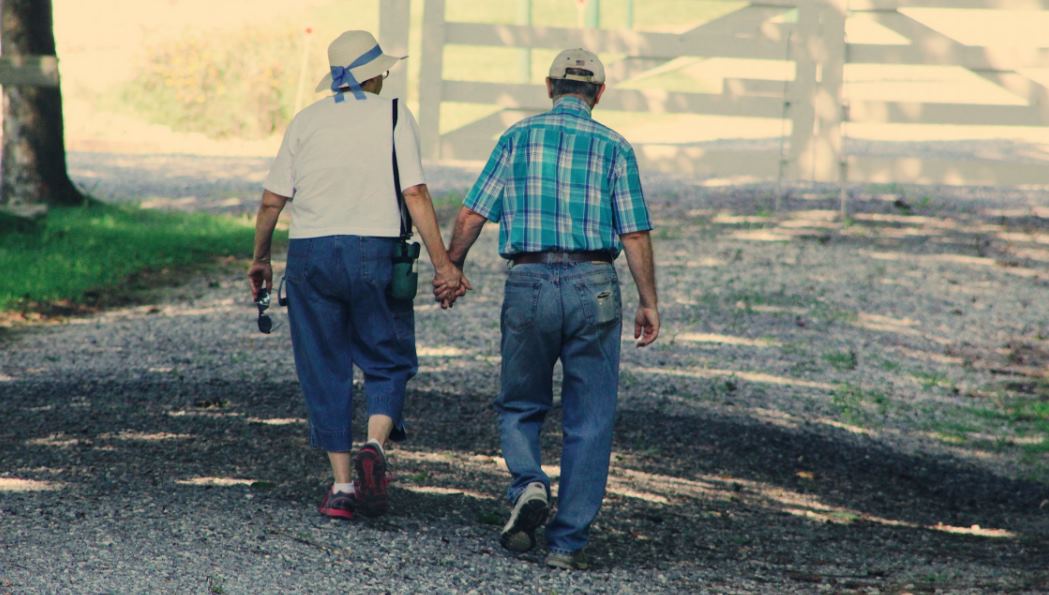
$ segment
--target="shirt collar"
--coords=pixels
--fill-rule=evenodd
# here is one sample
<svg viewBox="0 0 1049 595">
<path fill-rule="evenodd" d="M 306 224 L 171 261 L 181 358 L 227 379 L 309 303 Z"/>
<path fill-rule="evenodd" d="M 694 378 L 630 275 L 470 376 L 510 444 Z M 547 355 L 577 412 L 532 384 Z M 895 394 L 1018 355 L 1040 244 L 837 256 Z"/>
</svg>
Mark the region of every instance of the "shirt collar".
<svg viewBox="0 0 1049 595">
<path fill-rule="evenodd" d="M 566 95 L 557 99 L 552 111 L 562 113 L 572 113 L 580 116 L 591 117 L 591 108 L 587 102 L 580 98 L 572 95 Z"/>
</svg>

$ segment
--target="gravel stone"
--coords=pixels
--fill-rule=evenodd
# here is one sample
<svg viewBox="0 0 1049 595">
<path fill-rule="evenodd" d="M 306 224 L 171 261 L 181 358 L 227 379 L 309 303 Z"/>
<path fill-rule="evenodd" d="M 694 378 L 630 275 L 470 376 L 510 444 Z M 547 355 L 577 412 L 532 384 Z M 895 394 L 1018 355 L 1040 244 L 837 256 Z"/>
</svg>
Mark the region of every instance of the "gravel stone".
<svg viewBox="0 0 1049 595">
<path fill-rule="evenodd" d="M 516 558 L 503 552 L 496 537 L 507 510 L 492 400 L 498 388 L 498 318 L 504 266 L 495 254 L 496 229 L 486 228 L 466 268 L 476 290 L 447 312 L 420 295 L 416 304 L 421 373 L 410 383 L 407 416 L 411 440 L 391 450 L 391 514 L 382 518 L 337 523 L 314 510 L 330 473 L 323 455 L 307 447 L 302 399 L 295 377 L 285 312 L 272 310 L 279 327 L 269 337 L 257 333 L 241 264 L 195 274 L 142 303 L 40 324 L 17 325 L 0 335 L 0 593 L 107 592 L 671 593 L 952 592 L 1049 591 L 1049 472 L 1041 434 L 1016 404 L 1044 402 L 1049 358 L 1049 196 L 1043 189 L 853 187 L 848 224 L 833 221 L 838 196 L 834 188 L 786 185 L 776 212 L 774 185 L 721 186 L 660 176 L 645 179 L 654 219 L 664 333 L 650 349 L 636 350 L 625 327 L 619 414 L 608 497 L 592 532 L 590 573 L 554 571 L 543 567 L 544 547 Z M 151 200 L 156 206 L 246 215 L 254 211 L 266 159 L 72 153 L 69 162 L 77 181 L 106 201 Z M 463 193 L 477 169 L 429 165 L 428 174 L 434 193 Z M 544 435 L 544 459 L 557 474 L 560 408 L 556 405 Z M 628 271 L 619 258 L 627 328 L 637 300 Z M 357 406 L 356 429 L 364 430 L 364 410 Z"/>
</svg>

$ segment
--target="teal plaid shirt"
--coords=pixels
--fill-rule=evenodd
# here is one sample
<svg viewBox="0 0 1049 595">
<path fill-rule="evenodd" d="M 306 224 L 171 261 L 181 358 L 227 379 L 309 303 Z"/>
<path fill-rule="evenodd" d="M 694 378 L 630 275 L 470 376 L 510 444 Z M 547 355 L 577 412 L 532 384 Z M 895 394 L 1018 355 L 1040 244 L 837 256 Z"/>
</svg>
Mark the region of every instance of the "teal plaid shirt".
<svg viewBox="0 0 1049 595">
<path fill-rule="evenodd" d="M 640 181 L 634 150 L 622 136 L 591 118 L 589 105 L 577 97 L 566 96 L 559 99 L 551 111 L 529 117 L 514 125 L 501 136 L 481 174 L 463 202 L 466 207 L 492 221 L 500 221 L 499 252 L 505 257 L 524 252 L 606 250 L 618 255 L 621 249 L 619 235 L 652 229 Z"/>
</svg>

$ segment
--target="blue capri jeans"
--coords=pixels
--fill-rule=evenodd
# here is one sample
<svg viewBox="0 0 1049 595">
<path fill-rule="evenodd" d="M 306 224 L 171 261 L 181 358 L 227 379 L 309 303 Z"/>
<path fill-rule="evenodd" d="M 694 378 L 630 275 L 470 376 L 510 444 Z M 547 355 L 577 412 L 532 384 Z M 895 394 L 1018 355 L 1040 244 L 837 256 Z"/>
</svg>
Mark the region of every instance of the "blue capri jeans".
<svg viewBox="0 0 1049 595">
<path fill-rule="evenodd" d="M 307 404 L 310 445 L 331 452 L 349 452 L 352 445 L 353 365 L 363 370 L 368 415 L 384 414 L 392 418 L 396 427 L 394 434 L 403 433 L 402 413 L 407 381 L 416 374 L 418 367 L 415 342 L 413 304 L 391 301 L 385 294 L 391 278 L 391 260 L 398 239 L 342 235 L 290 240 L 285 277 L 291 335 L 297 373 Z"/>
</svg>

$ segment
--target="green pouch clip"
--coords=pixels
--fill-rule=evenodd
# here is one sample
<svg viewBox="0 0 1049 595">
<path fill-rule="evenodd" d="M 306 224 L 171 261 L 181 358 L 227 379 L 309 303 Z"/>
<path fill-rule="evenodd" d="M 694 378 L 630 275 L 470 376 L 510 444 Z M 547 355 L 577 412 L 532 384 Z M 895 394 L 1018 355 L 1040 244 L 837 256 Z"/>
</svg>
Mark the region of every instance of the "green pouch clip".
<svg viewBox="0 0 1049 595">
<path fill-rule="evenodd" d="M 417 260 L 420 254 L 420 244 L 416 242 L 409 243 L 402 240 L 398 244 L 393 257 L 392 266 L 392 276 L 390 284 L 387 289 L 387 293 L 390 298 L 397 301 L 413 301 L 417 293 L 418 287 L 418 281 Z"/>
</svg>

